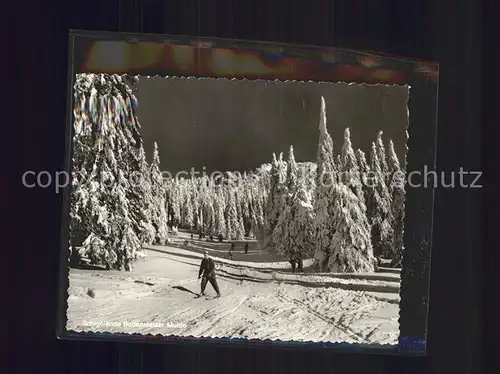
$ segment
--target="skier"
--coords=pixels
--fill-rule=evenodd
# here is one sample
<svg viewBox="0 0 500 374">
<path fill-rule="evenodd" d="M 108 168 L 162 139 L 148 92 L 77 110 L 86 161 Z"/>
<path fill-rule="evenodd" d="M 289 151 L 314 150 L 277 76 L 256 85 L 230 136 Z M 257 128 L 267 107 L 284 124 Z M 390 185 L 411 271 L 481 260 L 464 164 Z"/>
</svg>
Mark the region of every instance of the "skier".
<svg viewBox="0 0 500 374">
<path fill-rule="evenodd" d="M 219 233 L 218 236 L 218 241 L 221 242 L 223 241 L 223 237 L 222 233 Z"/>
<path fill-rule="evenodd" d="M 293 258 L 290 258 L 289 262 L 290 262 L 292 269 L 292 273 L 295 273 L 296 265 L 296 259 L 292 257 Z"/>
<path fill-rule="evenodd" d="M 303 273 L 303 262 L 301 253 L 299 252 L 296 259 L 297 265 L 297 272 L 302 273 Z"/>
<path fill-rule="evenodd" d="M 245 254 L 249 253 L 248 252 L 249 247 L 248 243 L 245 243 L 245 248 L 244 246 Z"/>
<path fill-rule="evenodd" d="M 231 261 L 233 257 L 235 244 L 233 243 L 231 243 L 231 247 L 229 253 L 229 258 Z"/>
<path fill-rule="evenodd" d="M 220 293 L 216 278 L 215 269 L 215 263 L 213 259 L 209 256 L 207 250 L 204 253 L 204 258 L 202 261 L 200 266 L 198 279 L 202 278 L 201 285 L 201 291 L 200 296 L 204 295 L 207 282 L 209 282 L 217 293 L 217 297 L 221 297 Z"/>
</svg>

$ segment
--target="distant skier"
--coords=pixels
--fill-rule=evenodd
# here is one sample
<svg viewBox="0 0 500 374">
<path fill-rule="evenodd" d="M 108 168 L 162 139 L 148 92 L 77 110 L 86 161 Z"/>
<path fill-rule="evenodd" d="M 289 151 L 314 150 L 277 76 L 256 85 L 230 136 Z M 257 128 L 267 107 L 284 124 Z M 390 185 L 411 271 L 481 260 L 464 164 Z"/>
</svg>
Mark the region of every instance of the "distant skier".
<svg viewBox="0 0 500 374">
<path fill-rule="evenodd" d="M 219 233 L 218 236 L 218 241 L 221 242 L 223 241 L 223 237 L 222 233 Z"/>
<path fill-rule="evenodd" d="M 249 245 L 248 243 L 245 243 L 245 246 L 244 249 L 246 255 L 248 253 Z"/>
<path fill-rule="evenodd" d="M 234 243 L 231 243 L 231 247 L 229 253 L 229 259 L 232 260 L 233 258 L 234 251 L 235 245 Z"/>
<path fill-rule="evenodd" d="M 217 293 L 217 297 L 221 297 L 220 293 L 216 278 L 215 269 L 215 263 L 213 259 L 209 255 L 206 250 L 204 253 L 204 258 L 202 261 L 200 266 L 198 279 L 202 278 L 201 285 L 201 292 L 199 296 L 204 295 L 207 282 L 209 282 Z"/>
<path fill-rule="evenodd" d="M 292 273 L 295 273 L 296 271 L 296 259 L 292 257 L 289 261 L 291 265 L 292 271 Z"/>
<path fill-rule="evenodd" d="M 194 239 L 194 236 L 192 232 L 191 235 L 191 239 Z"/>
<path fill-rule="evenodd" d="M 299 252 L 296 259 L 297 265 L 297 272 L 301 273 L 305 272 L 303 270 L 303 261 L 301 253 Z"/>
</svg>

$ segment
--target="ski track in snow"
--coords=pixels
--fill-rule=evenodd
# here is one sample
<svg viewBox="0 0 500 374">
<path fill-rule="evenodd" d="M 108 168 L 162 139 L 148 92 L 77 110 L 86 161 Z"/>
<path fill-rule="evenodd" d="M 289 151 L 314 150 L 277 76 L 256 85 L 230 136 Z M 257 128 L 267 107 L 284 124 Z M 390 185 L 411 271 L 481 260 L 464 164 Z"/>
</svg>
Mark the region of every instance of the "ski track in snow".
<svg viewBox="0 0 500 374">
<path fill-rule="evenodd" d="M 71 269 L 68 305 L 68 330 L 81 331 L 117 332 L 204 337 L 231 337 L 235 338 L 307 341 L 395 344 L 399 335 L 398 320 L 399 316 L 398 293 L 384 293 L 356 291 L 334 287 L 319 287 L 289 282 L 295 275 L 282 273 L 287 276 L 282 279 L 272 278 L 263 279 L 263 272 L 245 267 L 242 263 L 225 261 L 218 273 L 218 282 L 223 297 L 216 299 L 194 298 L 201 288 L 197 277 L 201 255 L 184 249 L 165 246 L 159 246 L 149 252 L 145 262 L 139 262 L 131 273 Z M 365 280 L 361 274 L 355 279 L 341 279 L 346 285 L 364 283 L 378 287 L 399 286 L 399 277 L 388 276 L 387 281 L 373 280 L 368 273 Z M 84 320 L 94 323 L 117 322 L 152 322 L 163 323 L 163 327 L 148 327 L 113 326 L 93 327 L 83 326 Z M 216 294 L 207 283 L 206 295 Z M 273 268 L 274 263 L 265 263 L 266 268 Z M 88 289 L 93 291 L 93 297 L 89 296 Z M 280 265 L 275 271 L 280 274 Z M 170 326 L 166 323 L 183 325 Z M 322 276 L 315 276 L 317 282 Z"/>
</svg>

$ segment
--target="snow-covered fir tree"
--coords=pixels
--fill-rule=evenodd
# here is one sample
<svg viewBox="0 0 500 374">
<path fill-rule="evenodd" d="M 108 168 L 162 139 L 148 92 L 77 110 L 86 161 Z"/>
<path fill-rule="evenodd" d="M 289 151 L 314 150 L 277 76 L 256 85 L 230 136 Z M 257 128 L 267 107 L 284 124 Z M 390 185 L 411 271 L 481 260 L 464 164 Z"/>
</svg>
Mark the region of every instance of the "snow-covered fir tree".
<svg viewBox="0 0 500 374">
<path fill-rule="evenodd" d="M 377 156 L 380 164 L 380 168 L 385 181 L 387 181 L 388 172 L 388 168 L 386 154 L 385 147 L 384 145 L 382 135 L 383 137 L 383 131 L 379 131 L 377 134 L 376 143 L 375 141 L 376 147 Z"/>
<path fill-rule="evenodd" d="M 295 158 L 293 146 L 290 146 L 288 159 L 287 164 L 287 174 L 286 181 L 288 192 L 289 194 L 293 194 L 296 190 L 298 185 L 299 172 Z"/>
<path fill-rule="evenodd" d="M 171 226 L 178 226 L 181 221 L 182 187 L 178 180 L 173 180 L 170 184 L 170 197 L 169 201 Z"/>
<path fill-rule="evenodd" d="M 405 182 L 403 173 L 396 173 L 394 178 L 392 192 L 392 202 L 391 209 L 393 217 L 393 258 L 391 262 L 391 266 L 396 267 L 401 267 L 404 253 L 404 244 L 403 240 L 404 234 L 405 201 Z"/>
<path fill-rule="evenodd" d="M 272 234 L 273 249 L 276 253 L 288 256 L 292 250 L 290 247 L 292 239 L 290 235 L 289 229 L 293 219 L 291 212 L 291 207 L 293 203 L 293 199 L 297 188 L 298 178 L 298 172 L 293 150 L 293 146 L 291 146 L 289 152 L 284 185 L 286 186 L 286 190 L 285 203 L 280 210 L 278 220 Z"/>
<path fill-rule="evenodd" d="M 137 233 L 141 231 L 139 219 L 141 204 L 131 204 L 130 199 L 138 195 L 131 190 L 130 181 L 133 172 L 140 172 L 137 161 L 137 152 L 142 141 L 139 132 L 140 127 L 137 117 L 137 102 L 132 89 L 135 79 L 124 76 L 103 74 L 78 74 L 75 83 L 73 178 L 70 213 L 71 217 L 70 232 L 71 261 L 78 261 L 80 254 L 88 257 L 93 264 L 104 265 L 108 268 L 130 270 L 133 261 L 144 255 Z"/>
<path fill-rule="evenodd" d="M 245 231 L 245 237 L 251 236 L 252 220 L 251 213 L 252 215 L 251 206 L 250 183 L 250 179 L 246 174 L 244 177 L 244 182 L 241 187 L 241 199 L 240 201 L 243 218 L 243 224 Z"/>
<path fill-rule="evenodd" d="M 356 152 L 356 158 L 358 162 L 358 165 L 359 171 L 362 176 L 366 176 L 370 169 L 368 163 L 366 159 L 366 155 L 361 149 L 357 149 Z"/>
<path fill-rule="evenodd" d="M 278 222 L 280 214 L 283 210 L 286 197 L 286 171 L 285 164 L 282 159 L 282 153 L 278 160 L 274 153 L 270 175 L 270 188 L 266 206 L 265 221 L 265 228 L 264 241 L 261 246 L 264 248 L 269 247 L 273 248 L 273 232 Z"/>
<path fill-rule="evenodd" d="M 342 158 L 341 153 L 339 154 L 335 157 L 335 163 L 337 170 L 342 170 Z"/>
<path fill-rule="evenodd" d="M 314 212 L 310 194 L 306 191 L 303 179 L 298 179 L 298 170 L 293 151 L 293 147 L 291 145 L 287 165 L 287 176 L 286 183 L 288 192 L 285 207 L 281 213 L 276 227 L 273 233 L 276 253 L 286 256 L 289 259 L 296 258 L 299 254 L 303 258 L 313 253 L 314 237 L 313 238 L 314 221 Z"/>
<path fill-rule="evenodd" d="M 207 200 L 206 205 L 206 231 L 208 235 L 215 235 L 217 234 L 216 223 L 216 214 L 214 200 L 215 199 L 211 198 Z"/>
<path fill-rule="evenodd" d="M 376 262 L 372 249 L 370 233 L 370 227 L 365 214 L 362 210 L 359 203 L 359 198 L 346 186 L 342 183 L 337 183 L 332 188 L 332 192 L 334 199 L 334 204 L 330 213 L 333 217 L 333 224 L 335 232 L 332 237 L 331 242 L 331 250 L 328 260 L 328 271 L 333 272 L 369 272 L 375 270 Z"/>
<path fill-rule="evenodd" d="M 222 234 L 226 233 L 225 214 L 224 215 L 225 209 L 225 203 L 222 188 L 221 186 L 216 186 L 216 192 L 214 197 L 215 219 L 215 223 L 216 235 Z"/>
<path fill-rule="evenodd" d="M 344 132 L 344 142 L 341 154 L 342 159 L 341 172 L 341 180 L 344 185 L 348 186 L 358 198 L 363 210 L 365 209 L 362 177 L 358 165 L 358 160 L 352 147 L 352 144 L 350 138 L 350 131 L 347 127 Z"/>
<path fill-rule="evenodd" d="M 110 228 L 110 235 L 111 241 L 110 245 L 111 251 L 105 251 L 105 259 L 108 269 L 114 268 L 118 270 L 132 270 L 132 262 L 142 256 L 141 243 L 134 230 L 133 223 L 130 214 L 130 202 L 127 198 L 127 189 L 130 188 L 130 183 L 125 176 L 124 172 L 119 170 L 109 197 L 111 204 L 110 214 L 113 224 Z M 89 256 L 94 263 L 99 260 L 92 252 Z M 113 262 L 116 266 L 110 266 Z"/>
<path fill-rule="evenodd" d="M 207 221 L 210 219 L 208 215 L 208 207 L 210 202 L 209 191 L 209 177 L 205 176 L 201 178 L 198 187 L 198 193 L 196 194 L 197 214 L 198 217 L 197 222 L 197 229 L 203 233 L 206 233 L 207 227 Z"/>
<path fill-rule="evenodd" d="M 314 259 L 320 271 L 328 269 L 328 262 L 330 255 L 332 238 L 335 231 L 332 216 L 333 203 L 332 188 L 337 182 L 337 170 L 334 161 L 333 142 L 329 134 L 327 129 L 326 108 L 323 96 L 321 102 L 319 129 L 319 140 L 317 153 L 316 184 L 314 204 L 315 219 L 314 222 L 314 239 L 315 244 Z"/>
<path fill-rule="evenodd" d="M 236 232 L 236 237 L 234 237 L 238 240 L 243 240 L 245 237 L 246 232 L 245 229 L 244 219 L 241 210 L 240 210 L 238 214 L 238 210 L 237 208 L 237 213 Z M 241 207 L 241 205 L 237 199 L 238 194 L 237 196 L 236 194 L 234 198 L 236 207 Z"/>
<path fill-rule="evenodd" d="M 371 233 L 373 250 L 376 257 L 387 256 L 392 256 L 392 244 L 393 236 L 391 204 L 391 197 L 387 188 L 382 170 L 380 161 L 378 157 L 378 150 L 376 144 L 372 142 L 372 148 L 370 156 L 370 179 L 368 182 L 368 195 L 367 200 L 368 210 L 368 215 L 371 226 Z"/>
<path fill-rule="evenodd" d="M 391 210 L 393 221 L 392 225 L 393 231 L 393 259 L 390 265 L 401 268 L 402 264 L 403 251 L 404 245 L 403 241 L 404 227 L 405 205 L 405 173 L 401 168 L 399 160 L 396 154 L 392 140 L 389 140 L 388 167 L 390 178 L 389 190 L 392 199 Z"/>
<path fill-rule="evenodd" d="M 190 180 L 188 180 L 183 182 L 183 190 L 184 194 L 183 199 L 183 210 L 182 208 L 183 215 L 182 226 L 188 229 L 192 229 L 194 222 L 195 217 L 194 216 L 194 209 L 192 193 L 190 184 Z"/>
<path fill-rule="evenodd" d="M 153 158 L 150 169 L 153 204 L 155 208 L 152 217 L 153 224 L 156 230 L 156 236 L 155 241 L 160 244 L 165 244 L 168 240 L 168 218 L 166 210 L 166 195 L 165 186 L 160 166 L 160 160 L 157 142 L 154 143 Z"/>
<path fill-rule="evenodd" d="M 393 140 L 389 139 L 389 144 L 387 156 L 387 168 L 388 172 L 386 180 L 386 184 L 390 187 L 393 181 L 395 173 L 403 173 L 399 160 L 395 151 Z M 399 178 L 400 177 L 396 176 L 396 182 L 400 182 Z"/>
<path fill-rule="evenodd" d="M 361 181 L 363 185 L 363 192 L 365 200 L 365 205 L 367 205 L 368 191 L 368 179 L 370 174 L 370 168 L 366 159 L 366 155 L 365 154 L 361 149 L 357 149 L 356 152 L 356 156 L 358 163 L 359 172 L 361 177 Z"/>
<path fill-rule="evenodd" d="M 154 206 L 151 184 L 151 176 L 144 149 L 141 143 L 139 150 L 137 159 L 138 163 L 139 173 L 132 179 L 133 189 L 136 193 L 135 199 L 131 202 L 137 206 L 136 210 L 134 210 L 140 214 L 136 214 L 136 221 L 138 221 L 140 230 L 138 236 L 141 242 L 145 244 L 151 244 L 155 241 L 156 231 L 152 223 L 152 218 L 155 207 Z"/>
<path fill-rule="evenodd" d="M 275 237 L 274 241 L 277 245 L 274 249 L 276 253 L 287 257 L 289 259 L 296 258 L 300 255 L 303 259 L 312 254 L 314 246 L 314 210 L 311 201 L 311 196 L 301 184 L 295 191 L 289 201 L 289 205 L 283 210 L 273 234 Z"/>
<path fill-rule="evenodd" d="M 237 214 L 237 231 L 241 231 L 241 236 L 238 232 L 237 237 L 243 239 L 245 235 L 244 212 L 244 210 L 242 206 L 243 196 L 241 189 L 242 188 L 241 181 L 238 181 L 236 185 L 232 188 L 233 192 L 234 202 Z"/>
<path fill-rule="evenodd" d="M 253 182 L 250 190 L 251 200 L 251 231 L 255 236 L 257 240 L 261 243 L 263 242 L 265 233 L 264 230 L 265 226 L 264 209 L 264 200 L 265 202 L 264 194 L 262 190 L 262 185 L 259 183 Z"/>
<path fill-rule="evenodd" d="M 225 237 L 229 240 L 236 239 L 240 240 L 244 238 L 244 231 L 240 220 L 238 216 L 237 205 L 235 195 L 231 190 L 227 190 L 227 194 L 226 221 L 226 230 Z"/>
</svg>

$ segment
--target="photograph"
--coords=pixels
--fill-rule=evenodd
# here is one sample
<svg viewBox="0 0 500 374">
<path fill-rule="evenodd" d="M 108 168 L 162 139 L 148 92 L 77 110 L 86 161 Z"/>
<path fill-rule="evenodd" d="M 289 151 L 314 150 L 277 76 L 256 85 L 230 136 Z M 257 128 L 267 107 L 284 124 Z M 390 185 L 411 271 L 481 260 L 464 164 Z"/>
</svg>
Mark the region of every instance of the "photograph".
<svg viewBox="0 0 500 374">
<path fill-rule="evenodd" d="M 405 250 L 405 217 L 410 86 L 332 82 L 296 81 L 79 73 L 74 77 L 71 140 L 71 188 L 69 194 L 69 241 L 66 331 L 151 335 L 167 337 L 244 339 L 254 341 L 349 343 L 364 345 L 398 345 L 400 334 L 401 275 Z"/>
</svg>

